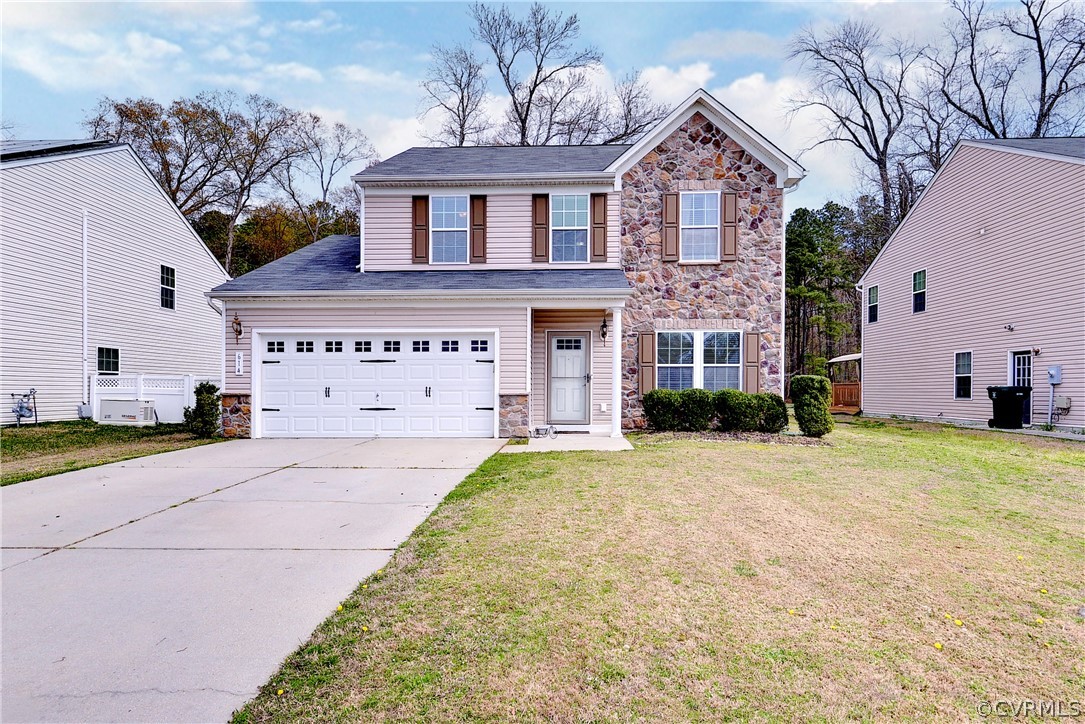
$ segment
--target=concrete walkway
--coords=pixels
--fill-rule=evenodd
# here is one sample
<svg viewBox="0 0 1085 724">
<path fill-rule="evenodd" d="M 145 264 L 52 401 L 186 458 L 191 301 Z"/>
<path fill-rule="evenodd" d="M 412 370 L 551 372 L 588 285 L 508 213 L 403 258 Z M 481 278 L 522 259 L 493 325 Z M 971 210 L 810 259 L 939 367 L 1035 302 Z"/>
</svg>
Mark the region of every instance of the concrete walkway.
<svg viewBox="0 0 1085 724">
<path fill-rule="evenodd" d="M 2 509 L 2 682 L 0 716 L 3 721 L 224 721 L 270 677 L 281 663 L 361 580 L 385 564 L 394 550 L 458 483 L 504 443 L 495 439 L 381 440 L 243 440 L 189 449 L 26 482 L 0 489 Z"/>
</svg>

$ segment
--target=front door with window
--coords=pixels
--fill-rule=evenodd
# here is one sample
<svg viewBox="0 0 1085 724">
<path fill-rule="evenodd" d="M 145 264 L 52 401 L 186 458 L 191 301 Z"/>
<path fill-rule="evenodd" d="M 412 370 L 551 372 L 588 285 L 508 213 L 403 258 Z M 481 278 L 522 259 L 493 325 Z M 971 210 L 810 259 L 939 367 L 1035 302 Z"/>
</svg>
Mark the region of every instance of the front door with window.
<svg viewBox="0 0 1085 724">
<path fill-rule="evenodd" d="M 1017 386 L 1032 386 L 1032 354 L 1030 350 L 1020 352 L 1013 352 L 1011 358 L 1011 375 L 1010 384 Z M 1024 398 L 1022 424 L 1031 424 L 1031 393 Z"/>
<path fill-rule="evenodd" d="M 552 333 L 550 337 L 549 361 L 549 384 L 548 423 L 553 424 L 588 424 L 590 376 L 588 361 L 588 336 L 584 334 L 562 334 Z"/>
</svg>

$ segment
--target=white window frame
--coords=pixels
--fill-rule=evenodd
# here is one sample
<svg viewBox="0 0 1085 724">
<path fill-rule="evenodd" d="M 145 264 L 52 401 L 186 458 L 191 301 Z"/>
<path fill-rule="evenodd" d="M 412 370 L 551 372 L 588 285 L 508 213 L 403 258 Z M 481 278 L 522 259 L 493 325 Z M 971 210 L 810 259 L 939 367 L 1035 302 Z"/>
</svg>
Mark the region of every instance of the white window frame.
<svg viewBox="0 0 1085 724">
<path fill-rule="evenodd" d="M 974 357 L 973 350 L 964 350 L 954 352 L 953 359 L 953 400 L 963 400 L 967 401 L 973 399 L 974 377 Z M 967 397 L 959 397 L 957 394 L 957 381 L 959 377 L 965 377 L 966 376 L 970 378 L 969 393 Z M 969 373 L 964 375 L 957 372 L 957 355 L 962 354 L 969 354 Z"/>
<path fill-rule="evenodd" d="M 926 268 L 914 271 L 911 276 L 911 314 L 921 314 L 927 311 L 927 281 Z M 924 308 L 920 311 L 915 311 L 915 296 L 921 292 L 924 296 Z M 916 291 L 915 286 L 916 274 L 923 273 L 923 289 Z"/>
<path fill-rule="evenodd" d="M 704 389 L 704 371 L 706 366 L 704 362 L 704 336 L 708 334 L 725 333 L 738 335 L 739 362 L 733 365 L 723 364 L 713 364 L 707 366 L 714 367 L 735 367 L 738 371 L 738 387 L 733 389 L 743 391 L 744 383 L 743 369 L 744 365 L 744 331 L 734 329 L 707 329 L 703 330 L 677 329 L 675 330 L 655 330 L 656 361 L 655 372 L 655 387 L 660 389 L 659 378 L 659 372 L 662 367 L 687 367 L 691 365 L 662 363 L 658 351 L 660 334 L 692 334 L 694 344 L 692 365 L 693 369 L 692 388 Z"/>
<path fill-rule="evenodd" d="M 465 265 L 470 264 L 471 244 L 471 210 L 470 195 L 455 193 L 448 194 L 432 194 L 428 196 L 427 211 L 429 218 L 426 223 L 429 228 L 429 263 L 435 265 Z M 466 198 L 466 225 L 463 229 L 455 228 L 436 227 L 433 223 L 433 198 Z M 434 261 L 433 250 L 433 236 L 435 232 L 461 232 L 465 232 L 466 244 L 466 252 L 464 262 L 452 262 L 446 261 L 438 262 Z"/>
<path fill-rule="evenodd" d="M 876 324 L 880 318 L 880 292 L 879 285 L 872 285 L 867 288 L 865 311 L 866 310 L 865 320 L 867 324 Z M 871 321 L 870 318 L 870 309 L 872 306 L 878 309 L 878 319 Z M 878 299 L 871 304 L 870 295 L 871 290 L 875 292 Z"/>
<path fill-rule="evenodd" d="M 701 191 L 691 190 L 680 192 L 678 215 L 679 227 L 679 235 L 678 242 L 680 263 L 700 263 L 707 264 L 720 262 L 720 236 L 722 232 L 721 225 L 720 191 L 706 190 Z M 717 223 L 713 225 L 699 225 L 685 226 L 682 222 L 682 211 L 685 199 L 694 195 L 710 195 L 716 197 Z M 716 229 L 715 255 L 711 258 L 697 259 L 688 259 L 683 256 L 683 232 L 687 229 Z"/>
<path fill-rule="evenodd" d="M 120 374 L 120 348 L 98 346 L 96 349 L 96 370 L 98 375 L 105 376 L 116 376 Z M 103 350 L 110 350 L 116 352 L 116 356 L 117 370 L 101 370 L 101 363 L 102 358 L 101 351 Z"/>
<path fill-rule="evenodd" d="M 591 262 L 591 193 L 566 192 L 562 193 L 549 193 L 547 213 L 548 237 L 548 248 L 549 262 L 557 264 L 585 264 Z M 587 222 L 584 227 L 574 226 L 553 226 L 554 205 L 553 200 L 555 196 L 572 197 L 584 196 L 587 200 Z M 555 261 L 553 253 L 554 248 L 553 231 L 575 231 L 580 230 L 585 231 L 585 260 L 571 260 Z"/>
<path fill-rule="evenodd" d="M 165 309 L 171 311 L 176 311 L 177 303 L 177 268 L 160 263 L 160 309 Z M 172 292 L 172 306 L 167 306 L 162 303 L 162 292 L 168 289 Z M 162 277 L 164 276 L 163 271 L 169 269 L 173 284 L 172 286 L 164 284 Z"/>
</svg>

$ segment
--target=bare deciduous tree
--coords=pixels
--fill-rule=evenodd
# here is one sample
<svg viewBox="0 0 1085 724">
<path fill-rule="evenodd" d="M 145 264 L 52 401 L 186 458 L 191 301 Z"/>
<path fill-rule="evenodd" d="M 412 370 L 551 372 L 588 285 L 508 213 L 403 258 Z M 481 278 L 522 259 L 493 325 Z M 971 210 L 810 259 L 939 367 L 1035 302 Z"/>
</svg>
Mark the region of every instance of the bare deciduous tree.
<svg viewBox="0 0 1085 724">
<path fill-rule="evenodd" d="M 372 162 L 377 159 L 376 151 L 365 134 L 342 123 L 327 124 L 317 115 L 309 113 L 298 116 L 294 131 L 297 154 L 289 158 L 271 173 L 273 178 L 295 206 L 314 242 L 321 238 L 321 231 L 337 218 L 338 213 L 330 197 L 334 181 L 349 165 L 362 160 Z M 316 194 L 305 192 L 306 187 L 316 183 Z"/>
<path fill-rule="evenodd" d="M 433 60 L 426 79 L 421 83 L 426 95 L 426 107 L 420 115 L 420 119 L 434 111 L 442 114 L 442 125 L 436 135 L 428 140 L 448 146 L 461 146 L 478 144 L 482 142 L 489 125 L 482 106 L 486 91 L 486 81 L 483 74 L 483 65 L 469 48 L 462 45 L 450 47 L 437 46 L 433 50 Z"/>
<path fill-rule="evenodd" d="M 992 12 L 982 0 L 954 0 L 952 5 L 958 16 L 947 28 L 949 48 L 929 53 L 931 64 L 939 76 L 942 96 L 948 105 L 970 121 L 971 125 L 983 134 L 996 137 L 1074 135 L 1085 125 L 1085 19 L 1080 4 L 1068 1 L 1020 0 L 1017 11 Z"/>
</svg>

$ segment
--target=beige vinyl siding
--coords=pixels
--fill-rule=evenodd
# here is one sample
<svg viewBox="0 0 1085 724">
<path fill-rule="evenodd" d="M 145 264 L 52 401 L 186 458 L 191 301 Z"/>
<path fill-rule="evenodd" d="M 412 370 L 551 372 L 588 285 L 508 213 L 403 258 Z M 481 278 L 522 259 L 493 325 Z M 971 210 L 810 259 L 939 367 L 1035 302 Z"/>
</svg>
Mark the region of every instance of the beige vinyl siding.
<svg viewBox="0 0 1085 724">
<path fill-rule="evenodd" d="M 604 318 L 604 310 L 549 310 L 535 309 L 533 313 L 532 354 L 532 367 L 533 393 L 531 403 L 532 426 L 542 426 L 547 424 L 548 400 L 548 347 L 547 332 L 586 332 L 590 334 L 591 360 L 591 424 L 610 424 L 612 419 L 610 411 L 612 388 L 612 346 L 615 342 L 612 335 L 604 344 L 600 337 L 599 330 Z M 607 412 L 602 411 L 603 405 L 607 405 Z"/>
<path fill-rule="evenodd" d="M 365 270 L 372 271 L 481 268 L 496 269 L 536 269 L 547 266 L 532 261 L 532 235 L 531 194 L 491 194 L 487 196 L 487 260 L 485 265 L 427 265 L 411 263 L 411 234 L 412 228 L 411 193 L 400 196 L 367 195 L 365 201 Z M 618 265 L 620 257 L 620 200 L 617 191 L 608 194 L 607 218 L 608 231 L 607 236 L 608 258 L 606 263 L 558 264 L 554 268 L 594 268 Z"/>
<path fill-rule="evenodd" d="M 3 320 L 0 335 L 0 400 L 10 400 L 9 394 L 37 387 L 39 417 L 43 420 L 74 419 L 84 395 L 81 348 L 82 326 L 82 211 L 89 210 L 88 296 L 89 316 L 88 372 L 96 372 L 98 346 L 120 349 L 120 371 L 154 374 L 187 374 L 218 379 L 221 371 L 221 318 L 209 307 L 203 294 L 227 278 L 199 239 L 127 148 L 87 155 L 60 157 L 33 164 L 0 166 L 3 210 L 0 219 L 0 311 Z M 176 309 L 168 310 L 160 307 L 160 267 L 163 263 L 176 269 Z M 11 423 L 10 405 L 4 403 L 2 421 Z"/>
<path fill-rule="evenodd" d="M 1063 365 L 1063 381 L 1055 394 L 1072 398 L 1072 410 L 1059 424 L 1080 427 L 1085 424 L 1085 166 L 1004 151 L 964 146 L 956 153 L 864 278 L 864 287 L 879 287 L 879 321 L 867 324 L 864 295 L 863 408 L 867 414 L 987 421 L 992 409 L 985 387 L 1008 384 L 1009 352 L 1041 349 L 1033 361 L 1033 423 L 1046 422 L 1050 387 L 1046 381 L 1047 366 Z M 954 400 L 954 352 L 973 352 L 973 399 Z M 912 273 L 926 268 L 926 312 L 911 314 Z"/>
<path fill-rule="evenodd" d="M 526 394 L 528 387 L 527 375 L 528 359 L 528 308 L 505 304 L 500 307 L 464 306 L 435 302 L 422 307 L 385 306 L 367 302 L 345 303 L 338 305 L 304 306 L 304 302 L 288 301 L 278 305 L 230 300 L 227 305 L 227 313 L 230 320 L 236 312 L 247 333 L 238 342 L 228 328 L 226 338 L 226 379 L 224 391 L 231 394 L 250 393 L 253 332 L 274 329 L 297 329 L 388 330 L 437 329 L 488 330 L 497 329 L 499 333 L 500 394 Z M 244 353 L 243 375 L 235 375 L 235 352 Z"/>
</svg>

